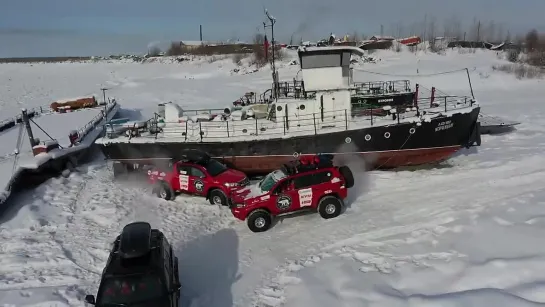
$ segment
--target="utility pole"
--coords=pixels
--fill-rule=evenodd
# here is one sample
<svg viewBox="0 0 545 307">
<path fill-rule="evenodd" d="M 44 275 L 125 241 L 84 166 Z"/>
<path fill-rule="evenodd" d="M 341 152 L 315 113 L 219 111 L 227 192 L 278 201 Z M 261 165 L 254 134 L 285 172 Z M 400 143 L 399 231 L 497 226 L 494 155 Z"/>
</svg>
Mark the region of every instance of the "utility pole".
<svg viewBox="0 0 545 307">
<path fill-rule="evenodd" d="M 104 88 L 99 89 L 103 92 L 103 101 L 106 105 L 106 97 L 105 92 L 109 89 L 105 88 Z"/>
<path fill-rule="evenodd" d="M 100 89 L 103 93 L 104 109 L 104 117 L 106 117 L 107 113 L 107 107 L 106 98 L 106 94 L 105 94 L 108 89 L 106 88 L 102 88 Z"/>
<path fill-rule="evenodd" d="M 271 29 L 271 36 L 272 58 L 272 63 L 271 63 L 273 82 L 273 90 L 275 98 L 275 101 L 277 101 L 277 73 L 275 65 L 275 43 L 274 30 L 274 26 L 276 22 L 276 19 L 268 13 L 268 12 L 265 8 L 265 14 L 269 20 L 269 25 L 264 24 L 264 28 L 270 27 Z"/>
</svg>

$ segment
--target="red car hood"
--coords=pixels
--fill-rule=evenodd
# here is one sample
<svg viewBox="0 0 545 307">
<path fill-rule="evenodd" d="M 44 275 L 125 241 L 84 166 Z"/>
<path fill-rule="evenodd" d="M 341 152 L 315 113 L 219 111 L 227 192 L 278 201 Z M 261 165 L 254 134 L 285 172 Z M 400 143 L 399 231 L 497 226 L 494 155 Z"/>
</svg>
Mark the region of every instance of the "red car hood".
<svg viewBox="0 0 545 307">
<path fill-rule="evenodd" d="M 237 183 L 245 179 L 246 175 L 242 172 L 237 170 L 231 169 L 229 169 L 225 171 L 216 176 L 217 177 L 214 178 L 223 183 Z"/>
<path fill-rule="evenodd" d="M 267 193 L 262 191 L 259 187 L 258 184 L 253 184 L 236 190 L 232 193 L 231 198 L 234 203 L 239 203 L 250 202 L 250 204 L 253 200 L 263 196 L 267 194 Z"/>
</svg>

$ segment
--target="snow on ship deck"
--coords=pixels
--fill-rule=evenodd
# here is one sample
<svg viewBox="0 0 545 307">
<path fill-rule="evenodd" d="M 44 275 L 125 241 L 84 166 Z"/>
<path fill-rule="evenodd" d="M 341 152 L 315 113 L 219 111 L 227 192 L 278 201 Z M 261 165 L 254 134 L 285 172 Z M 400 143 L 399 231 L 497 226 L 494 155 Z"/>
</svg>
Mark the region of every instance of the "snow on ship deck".
<svg viewBox="0 0 545 307">
<path fill-rule="evenodd" d="M 77 130 L 84 138 L 80 145 L 90 145 L 96 138 L 99 134 L 102 128 L 95 129 L 92 124 L 94 121 L 101 121 L 104 107 L 96 107 L 98 108 L 82 109 L 77 111 L 66 113 L 56 113 L 42 114 L 31 119 L 50 135 L 53 139 L 57 140 L 62 149 L 54 150 L 41 157 L 35 157 L 32 153 L 32 149 L 25 128 L 22 123 L 0 133 L 0 171 L 2 174 L 0 177 L 0 204 L 8 197 L 4 191 L 8 191 L 13 179 L 21 169 L 35 169 L 50 159 L 62 156 L 75 150 L 81 149 L 81 147 L 75 146 L 70 148 L 69 134 L 71 130 Z M 31 122 L 32 131 L 35 138 L 39 138 L 43 142 L 51 139 L 33 123 Z M 115 102 L 107 105 L 108 115 L 110 119 L 117 111 L 119 107 Z M 17 142 L 21 133 L 19 153 L 16 156 Z M 23 129 L 22 133 L 19 129 Z"/>
<path fill-rule="evenodd" d="M 105 136 L 96 140 L 96 144 L 125 143 L 186 143 L 209 142 L 229 142 L 270 139 L 330 133 L 349 130 L 355 130 L 369 127 L 386 126 L 401 123 L 417 123 L 423 121 L 429 121 L 433 118 L 443 115 L 448 116 L 470 112 L 480 105 L 475 102 L 471 104 L 470 100 L 459 99 L 459 97 L 453 97 L 447 103 L 446 107 L 442 105 L 431 108 L 420 108 L 420 111 L 425 110 L 427 115 L 416 116 L 416 108 L 401 114 L 398 119 L 394 119 L 390 116 L 364 116 L 350 117 L 350 112 L 340 111 L 332 111 L 336 114 L 326 114 L 325 122 L 318 122 L 318 113 L 313 117 L 300 117 L 296 120 L 289 120 L 290 127 L 287 131 L 282 120 L 275 122 L 265 119 L 230 120 L 224 121 L 217 120 L 207 121 L 198 121 L 187 118 L 180 122 L 167 122 L 162 133 L 154 134 L 145 134 L 135 137 L 130 137 L 123 135 L 113 137 Z"/>
</svg>

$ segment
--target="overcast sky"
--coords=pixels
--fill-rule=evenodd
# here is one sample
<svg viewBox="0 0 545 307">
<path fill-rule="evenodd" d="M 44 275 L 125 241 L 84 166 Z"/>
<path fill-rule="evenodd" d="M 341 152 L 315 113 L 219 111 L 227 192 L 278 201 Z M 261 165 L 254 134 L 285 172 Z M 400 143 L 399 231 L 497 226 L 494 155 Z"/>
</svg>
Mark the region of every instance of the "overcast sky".
<svg viewBox="0 0 545 307">
<path fill-rule="evenodd" d="M 98 55 L 123 52 L 144 53 L 149 43 L 161 41 L 163 45 L 172 40 L 199 40 L 199 24 L 203 25 L 204 40 L 217 40 L 238 39 L 247 41 L 258 31 L 263 31 L 263 7 L 267 8 L 278 21 L 275 30 L 278 40 L 289 42 L 292 33 L 295 39 L 313 40 L 325 37 L 331 32 L 340 35 L 357 32 L 368 35 L 379 34 L 382 23 L 385 34 L 394 34 L 399 25 L 403 25 L 404 31 L 411 31 L 416 23 L 434 17 L 439 21 L 455 16 L 465 25 L 470 26 L 475 17 L 488 24 L 489 20 L 501 25 L 505 32 L 524 32 L 531 28 L 536 28 L 545 32 L 545 0 L 338 0 L 334 1 L 314 0 L 129 0 L 3 0 L 0 12 L 0 57 L 23 56 Z M 438 30 L 442 32 L 443 26 L 439 25 Z"/>
</svg>

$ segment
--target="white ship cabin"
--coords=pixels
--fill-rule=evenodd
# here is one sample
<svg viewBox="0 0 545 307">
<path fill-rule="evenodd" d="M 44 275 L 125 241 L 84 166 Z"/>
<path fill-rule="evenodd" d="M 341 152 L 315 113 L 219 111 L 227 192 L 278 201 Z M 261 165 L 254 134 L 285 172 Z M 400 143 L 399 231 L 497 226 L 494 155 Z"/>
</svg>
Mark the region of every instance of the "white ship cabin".
<svg viewBox="0 0 545 307">
<path fill-rule="evenodd" d="M 351 112 L 351 92 L 354 88 L 350 63 L 352 54 L 363 55 L 363 49 L 349 46 L 332 46 L 330 47 L 304 47 L 299 49 L 299 58 L 302 78 L 301 89 L 294 88 L 295 91 L 304 91 L 305 95 L 288 95 L 283 99 L 282 94 L 283 87 L 279 91 L 278 100 L 272 103 L 269 119 L 279 122 L 285 121 L 286 117 L 292 122 L 300 118 L 313 118 L 317 121 L 325 122 L 338 120 Z"/>
</svg>

